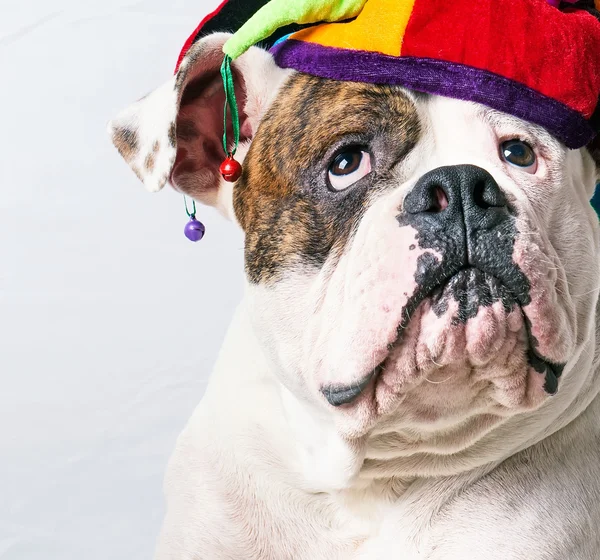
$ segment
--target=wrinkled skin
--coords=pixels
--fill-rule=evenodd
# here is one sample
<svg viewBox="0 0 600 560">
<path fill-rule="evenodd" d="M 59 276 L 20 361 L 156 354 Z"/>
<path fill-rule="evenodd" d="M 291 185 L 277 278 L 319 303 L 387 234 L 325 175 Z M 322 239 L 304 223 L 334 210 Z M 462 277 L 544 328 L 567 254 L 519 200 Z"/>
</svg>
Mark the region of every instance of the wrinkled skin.
<svg viewBox="0 0 600 560">
<path fill-rule="evenodd" d="M 589 203 L 599 172 L 590 149 L 568 150 L 541 128 L 476 104 L 380 86 L 329 81 L 278 70 L 266 53 L 253 48 L 235 66 L 241 104 L 244 172 L 233 188 L 218 178 L 218 130 L 213 129 L 223 102 L 216 72 L 223 35 L 214 35 L 195 45 L 173 82 L 135 105 L 111 124 L 115 144 L 151 190 L 170 180 L 178 189 L 218 208 L 245 231 L 247 288 L 203 400 L 180 438 L 167 475 L 168 512 L 157 554 L 158 560 L 199 558 L 405 560 L 448 560 L 512 558 L 593 560 L 600 555 L 600 506 L 600 411 L 596 326 L 599 274 L 598 221 Z M 346 149 L 362 155 L 360 170 L 338 189 L 330 174 L 335 158 Z M 535 153 L 535 165 L 517 166 L 503 158 L 505 141 L 525 141 Z M 157 123 L 160 101 L 173 108 Z"/>
<path fill-rule="evenodd" d="M 357 399 L 335 411 L 339 428 L 349 435 L 360 436 L 392 411 L 406 424 L 461 423 L 474 412 L 505 416 L 539 407 L 556 389 L 557 379 L 538 363 L 545 359 L 558 377 L 583 340 L 590 337 L 590 312 L 577 316 L 577 306 L 587 306 L 597 283 L 596 269 L 582 276 L 577 262 L 595 263 L 596 243 L 590 233 L 594 219 L 581 178 L 573 177 L 572 165 L 584 166 L 582 154 L 569 152 L 543 130 L 479 106 L 446 99 L 416 96 L 387 88 L 336 83 L 323 85 L 321 80 L 298 76 L 283 91 L 265 118 L 246 159 L 246 171 L 233 198 L 250 239 L 247 243 L 247 269 L 258 278 L 250 287 L 253 321 L 287 387 L 320 404 L 323 388 L 356 386 L 370 374 L 371 380 Z M 411 199 L 419 180 L 434 169 L 465 164 L 478 167 L 503 195 L 509 208 L 483 210 L 469 218 L 461 210 L 445 218 L 461 201 L 452 202 L 444 212 L 409 212 L 402 204 Z M 338 101 L 350 90 L 354 106 L 370 103 L 365 126 L 355 117 L 347 142 L 366 144 L 375 163 L 372 172 L 342 193 L 328 191 L 321 178 L 331 146 L 343 142 L 343 124 L 331 135 L 331 124 L 342 121 L 352 104 Z M 539 152 L 536 174 L 511 166 L 499 157 L 499 144 L 511 138 L 527 139 Z M 289 134 L 305 150 L 286 153 L 273 140 Z M 310 241 L 328 236 L 322 229 L 334 228 L 333 243 L 324 249 Z M 304 108 L 304 95 L 315 101 L 312 84 L 327 92 L 312 107 Z M 578 219 L 557 219 L 552 213 L 569 208 Z M 497 223 L 477 224 L 499 209 L 504 213 Z M 435 383 L 446 379 L 443 401 Z M 252 246 L 258 231 L 262 254 Z M 293 216 L 282 223 L 283 211 Z M 292 247 L 293 259 L 283 252 Z M 291 346 L 285 342 L 291 338 L 299 342 Z M 330 117 L 320 109 L 329 106 Z"/>
</svg>

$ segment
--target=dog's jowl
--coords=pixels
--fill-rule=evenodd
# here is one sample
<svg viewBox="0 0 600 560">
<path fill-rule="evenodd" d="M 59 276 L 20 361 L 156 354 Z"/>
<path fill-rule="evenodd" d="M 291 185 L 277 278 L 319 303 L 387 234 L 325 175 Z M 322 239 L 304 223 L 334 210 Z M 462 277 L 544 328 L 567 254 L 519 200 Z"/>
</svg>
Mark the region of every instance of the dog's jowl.
<svg viewBox="0 0 600 560">
<path fill-rule="evenodd" d="M 600 241 L 597 217 L 589 202 L 600 177 L 598 150 L 600 78 L 600 14 L 593 2 L 563 3 L 534 0 L 463 3 L 368 0 L 343 3 L 302 1 L 292 15 L 279 0 L 271 1 L 244 28 L 257 6 L 228 0 L 187 43 L 175 77 L 116 118 L 109 127 L 118 150 L 151 191 L 169 182 L 183 194 L 214 207 L 244 231 L 246 289 L 201 402 L 179 440 L 166 476 L 167 511 L 156 560 L 227 559 L 270 560 L 597 560 L 600 556 L 600 390 L 597 307 L 600 276 Z M 234 184 L 218 173 L 224 158 L 236 158 L 244 169 Z M 559 64 L 557 53 L 577 51 L 580 57 Z M 235 35 L 211 32 L 241 28 Z M 391 24 L 375 33 L 381 20 Z"/>
</svg>

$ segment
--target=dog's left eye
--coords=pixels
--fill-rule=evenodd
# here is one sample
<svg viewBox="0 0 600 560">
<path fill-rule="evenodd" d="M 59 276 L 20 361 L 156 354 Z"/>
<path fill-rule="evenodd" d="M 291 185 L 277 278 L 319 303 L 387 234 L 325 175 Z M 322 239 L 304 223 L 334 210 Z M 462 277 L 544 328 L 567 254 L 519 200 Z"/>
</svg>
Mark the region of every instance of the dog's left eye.
<svg viewBox="0 0 600 560">
<path fill-rule="evenodd" d="M 513 166 L 519 167 L 530 173 L 535 173 L 537 166 L 537 160 L 535 152 L 531 146 L 520 140 L 511 140 L 506 142 L 502 143 L 500 150 L 503 159 Z"/>
<path fill-rule="evenodd" d="M 348 148 L 338 154 L 329 167 L 328 174 L 329 183 L 332 189 L 338 191 L 344 190 L 352 185 L 371 172 L 371 157 L 369 153 L 359 148 Z"/>
</svg>

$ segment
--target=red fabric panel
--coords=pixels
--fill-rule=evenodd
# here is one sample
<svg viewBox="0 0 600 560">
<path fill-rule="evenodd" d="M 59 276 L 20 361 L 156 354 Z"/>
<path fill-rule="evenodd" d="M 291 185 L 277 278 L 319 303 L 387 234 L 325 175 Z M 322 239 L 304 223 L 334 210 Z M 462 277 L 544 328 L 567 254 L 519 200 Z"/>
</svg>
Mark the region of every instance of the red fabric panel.
<svg viewBox="0 0 600 560">
<path fill-rule="evenodd" d="M 559 11 L 544 0 L 498 0 L 482 2 L 475 0 L 417 0 L 404 37 L 402 55 L 438 59 L 464 64 L 496 73 L 519 82 L 574 109 L 589 119 L 597 105 L 600 88 L 600 53 L 592 48 L 600 43 L 600 25 L 597 19 L 582 10 Z"/>
</svg>

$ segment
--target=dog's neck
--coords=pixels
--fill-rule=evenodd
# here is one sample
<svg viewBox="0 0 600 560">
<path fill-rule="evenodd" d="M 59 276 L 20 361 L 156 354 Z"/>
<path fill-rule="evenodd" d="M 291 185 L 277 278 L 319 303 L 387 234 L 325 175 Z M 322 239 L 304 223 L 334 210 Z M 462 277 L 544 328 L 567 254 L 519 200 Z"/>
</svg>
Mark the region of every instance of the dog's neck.
<svg viewBox="0 0 600 560">
<path fill-rule="evenodd" d="M 600 391 L 600 376 L 595 374 L 598 364 L 598 332 L 580 346 L 576 357 L 568 365 L 558 393 L 537 410 L 504 418 L 475 414 L 461 422 L 428 431 L 416 431 L 395 416 L 383 419 L 373 430 L 361 437 L 349 438 L 340 435 L 335 422 L 335 412 L 300 399 L 282 384 L 255 336 L 246 303 L 242 302 L 236 313 L 225 341 L 207 392 L 208 399 L 213 393 L 220 403 L 230 401 L 223 414 L 248 415 L 248 426 L 257 423 L 268 438 L 277 440 L 277 446 L 265 441 L 260 444 L 271 449 L 277 449 L 283 466 L 297 476 L 297 484 L 310 491 L 327 492 L 363 490 L 385 486 L 395 492 L 400 491 L 404 484 L 420 477 L 451 476 L 471 471 L 490 469 L 514 453 L 532 445 L 567 425 L 585 409 Z"/>
</svg>

